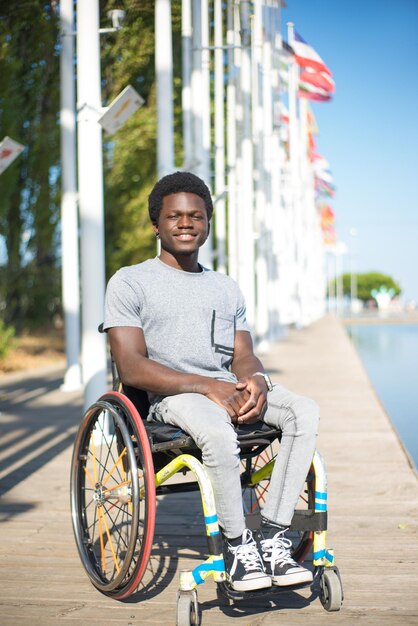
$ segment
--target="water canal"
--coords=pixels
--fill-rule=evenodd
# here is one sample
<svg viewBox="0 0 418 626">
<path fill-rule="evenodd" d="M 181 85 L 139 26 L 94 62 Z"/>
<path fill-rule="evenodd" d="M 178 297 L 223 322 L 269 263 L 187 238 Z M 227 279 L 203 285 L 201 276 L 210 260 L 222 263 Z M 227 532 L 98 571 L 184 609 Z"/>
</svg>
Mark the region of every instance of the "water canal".
<svg viewBox="0 0 418 626">
<path fill-rule="evenodd" d="M 399 436 L 415 464 L 418 468 L 418 324 L 366 324 L 348 326 L 348 332 L 358 352 L 376 392 L 390 417 Z"/>
</svg>

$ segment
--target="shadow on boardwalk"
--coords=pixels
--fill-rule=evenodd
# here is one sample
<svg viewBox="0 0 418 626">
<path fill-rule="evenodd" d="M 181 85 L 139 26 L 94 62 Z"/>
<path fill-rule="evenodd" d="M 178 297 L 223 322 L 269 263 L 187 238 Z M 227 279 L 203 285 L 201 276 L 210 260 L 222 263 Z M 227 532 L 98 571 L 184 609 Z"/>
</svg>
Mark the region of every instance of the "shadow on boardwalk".
<svg viewBox="0 0 418 626">
<path fill-rule="evenodd" d="M 0 496 L 33 474 L 72 444 L 77 426 L 81 418 L 81 397 L 79 393 L 63 394 L 60 390 L 63 372 L 47 368 L 26 378 L 22 375 L 4 376 L 0 381 Z M 0 515 L 13 514 L 12 510 L 6 513 L 1 504 Z"/>
<path fill-rule="evenodd" d="M 199 601 L 202 611 L 202 626 L 274 626 L 280 622 L 289 626 L 318 626 L 332 619 L 333 626 L 371 625 L 416 625 L 418 621 L 418 495 L 416 475 L 409 465 L 399 441 L 370 384 L 359 359 L 338 320 L 328 316 L 305 330 L 290 333 L 287 340 L 274 345 L 263 361 L 276 381 L 317 401 L 322 410 L 318 448 L 326 461 L 329 483 L 329 546 L 335 549 L 336 561 L 342 573 L 345 596 L 343 611 L 326 615 L 317 597 L 308 590 L 278 594 L 277 598 L 231 604 L 216 595 L 216 586 L 210 581 L 199 587 Z M 62 372 L 50 370 L 42 373 L 0 379 L 0 477 L 3 493 L 1 500 L 2 522 L 1 526 L 0 611 L 2 626 L 54 626 L 66 623 L 76 626 L 172 625 L 175 621 L 175 609 L 179 570 L 191 569 L 205 556 L 206 544 L 199 493 L 169 495 L 158 499 L 157 527 L 149 571 L 141 589 L 127 602 L 117 602 L 99 593 L 90 583 L 82 568 L 73 538 L 69 502 L 69 480 L 72 442 L 82 413 L 81 394 L 60 392 Z"/>
</svg>

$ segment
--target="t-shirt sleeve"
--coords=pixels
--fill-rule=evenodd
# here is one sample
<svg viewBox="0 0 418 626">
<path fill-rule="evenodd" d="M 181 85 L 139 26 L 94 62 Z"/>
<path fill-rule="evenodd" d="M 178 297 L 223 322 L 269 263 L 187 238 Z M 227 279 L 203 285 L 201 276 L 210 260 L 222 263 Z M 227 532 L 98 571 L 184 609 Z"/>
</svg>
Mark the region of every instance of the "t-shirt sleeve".
<svg viewBox="0 0 418 626">
<path fill-rule="evenodd" d="M 237 290 L 237 300 L 236 323 L 236 331 L 245 331 L 252 332 L 246 319 L 246 307 L 244 297 L 240 289 L 237 284 L 236 288 Z"/>
<path fill-rule="evenodd" d="M 110 280 L 107 286 L 105 298 L 104 325 L 104 331 L 112 327 L 126 326 L 142 328 L 141 314 L 142 296 L 142 292 L 133 288 L 133 286 L 126 279 L 120 270 Z"/>
</svg>

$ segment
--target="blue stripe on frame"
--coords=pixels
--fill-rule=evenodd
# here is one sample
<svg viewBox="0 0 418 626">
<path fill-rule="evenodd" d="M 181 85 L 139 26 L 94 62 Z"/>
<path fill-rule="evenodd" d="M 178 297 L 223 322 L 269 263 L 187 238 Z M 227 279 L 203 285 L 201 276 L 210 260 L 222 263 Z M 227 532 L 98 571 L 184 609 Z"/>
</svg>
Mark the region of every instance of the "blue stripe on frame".
<svg viewBox="0 0 418 626">
<path fill-rule="evenodd" d="M 200 572 L 205 571 L 224 571 L 225 567 L 223 559 L 218 559 L 210 563 L 203 563 L 196 567 L 192 572 L 193 577 L 196 583 L 199 584 L 204 582 L 204 580 L 200 574 Z"/>
<path fill-rule="evenodd" d="M 333 562 L 334 558 L 334 556 L 325 549 L 323 549 L 319 551 L 313 553 L 313 559 L 316 560 L 325 557 L 329 562 Z"/>
</svg>

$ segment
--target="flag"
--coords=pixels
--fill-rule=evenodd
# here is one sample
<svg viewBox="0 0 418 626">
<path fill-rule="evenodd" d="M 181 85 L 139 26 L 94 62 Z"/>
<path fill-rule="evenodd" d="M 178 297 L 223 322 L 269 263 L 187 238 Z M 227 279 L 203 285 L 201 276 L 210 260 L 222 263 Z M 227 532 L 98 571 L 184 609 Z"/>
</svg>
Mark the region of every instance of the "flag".
<svg viewBox="0 0 418 626">
<path fill-rule="evenodd" d="M 319 208 L 321 219 L 321 228 L 324 229 L 328 228 L 334 224 L 335 220 L 335 214 L 333 210 L 329 205 L 325 204 L 320 204 Z"/>
<path fill-rule="evenodd" d="M 318 195 L 324 195 L 332 197 L 335 195 L 335 188 L 333 184 L 322 179 L 317 176 L 315 176 L 315 191 L 316 191 Z"/>
<path fill-rule="evenodd" d="M 325 158 L 322 157 L 314 159 L 313 164 L 313 168 L 315 175 L 319 180 L 332 184 L 333 182 L 333 177 L 331 172 L 329 168 L 329 164 Z"/>
<path fill-rule="evenodd" d="M 292 47 L 295 53 L 295 59 L 298 64 L 304 68 L 308 67 L 312 68 L 318 72 L 324 72 L 330 76 L 332 76 L 331 72 L 317 52 L 295 31 L 294 40 Z"/>
<path fill-rule="evenodd" d="M 7 135 L 0 143 L 0 174 L 11 164 L 24 149 L 25 146 L 10 138 Z"/>
<path fill-rule="evenodd" d="M 309 104 L 308 103 L 307 114 L 308 132 L 311 134 L 317 134 L 320 132 L 319 131 L 316 119 L 311 108 Z M 313 157 L 315 158 L 316 155 L 314 153 Z"/>
<path fill-rule="evenodd" d="M 337 239 L 336 232 L 334 226 L 329 226 L 327 227 L 322 229 L 323 239 L 323 241 L 326 246 L 331 246 L 336 244 Z"/>
<path fill-rule="evenodd" d="M 331 100 L 331 94 L 326 89 L 322 89 L 304 81 L 300 80 L 299 83 L 299 91 L 298 93 L 299 97 L 306 98 L 311 100 L 320 101 L 327 101 Z"/>
<path fill-rule="evenodd" d="M 319 72 L 309 67 L 305 67 L 300 74 L 300 80 L 305 83 L 309 83 L 316 87 L 323 89 L 331 93 L 335 93 L 335 82 L 330 75 L 323 71 Z"/>
</svg>

